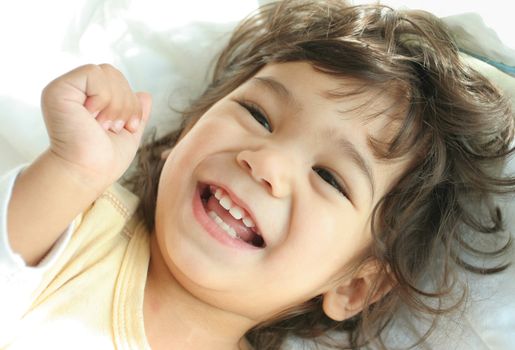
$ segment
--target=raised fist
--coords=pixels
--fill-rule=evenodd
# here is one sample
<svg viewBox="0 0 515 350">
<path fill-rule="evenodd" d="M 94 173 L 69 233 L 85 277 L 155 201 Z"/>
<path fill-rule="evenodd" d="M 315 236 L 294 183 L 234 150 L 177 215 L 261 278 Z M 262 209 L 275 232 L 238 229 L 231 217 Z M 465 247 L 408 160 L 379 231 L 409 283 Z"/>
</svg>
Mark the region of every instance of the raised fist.
<svg viewBox="0 0 515 350">
<path fill-rule="evenodd" d="M 74 174 L 91 182 L 108 185 L 119 179 L 128 168 L 135 155 L 140 143 L 143 132 L 149 117 L 151 106 L 151 96 L 146 93 L 134 93 L 123 75 L 115 68 L 106 64 L 101 65 L 87 65 L 79 67 L 59 77 L 46 86 L 42 94 L 42 109 L 47 130 L 50 140 L 50 152 L 65 163 Z"/>
</svg>

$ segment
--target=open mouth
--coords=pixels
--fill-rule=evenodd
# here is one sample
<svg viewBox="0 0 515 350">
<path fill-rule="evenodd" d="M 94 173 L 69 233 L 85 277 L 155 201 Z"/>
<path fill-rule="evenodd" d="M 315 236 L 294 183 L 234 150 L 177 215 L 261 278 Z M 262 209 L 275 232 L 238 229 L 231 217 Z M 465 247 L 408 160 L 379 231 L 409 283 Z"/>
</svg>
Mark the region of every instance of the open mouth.
<svg viewBox="0 0 515 350">
<path fill-rule="evenodd" d="M 234 239 L 240 240 L 256 248 L 264 248 L 266 245 L 264 239 L 258 231 L 253 219 L 245 209 L 237 205 L 227 192 L 223 189 L 214 185 L 201 184 L 199 190 L 202 204 L 208 216 L 229 236 Z"/>
</svg>

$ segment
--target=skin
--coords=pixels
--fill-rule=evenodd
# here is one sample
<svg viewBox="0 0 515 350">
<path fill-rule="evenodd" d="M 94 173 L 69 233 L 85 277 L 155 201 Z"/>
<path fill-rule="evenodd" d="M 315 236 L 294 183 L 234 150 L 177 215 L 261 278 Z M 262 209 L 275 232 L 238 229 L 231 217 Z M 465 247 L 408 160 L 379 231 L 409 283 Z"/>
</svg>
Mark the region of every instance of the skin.
<svg viewBox="0 0 515 350">
<path fill-rule="evenodd" d="M 225 349 L 249 348 L 241 338 L 251 327 L 285 309 L 297 305 L 318 295 L 324 295 L 324 312 L 334 319 L 346 319 L 360 311 L 369 286 L 378 271 L 373 262 L 353 274 L 344 274 L 345 267 L 370 244 L 370 217 L 373 207 L 406 168 L 408 160 L 386 162 L 375 159 L 367 143 L 368 136 L 383 137 L 392 129 L 390 116 L 364 117 L 392 106 L 393 99 L 374 91 L 330 100 L 326 91 L 356 87 L 359 82 L 334 78 L 315 71 L 307 62 L 266 65 L 255 77 L 271 77 L 286 87 L 294 99 L 288 102 L 266 84 L 250 79 L 211 107 L 168 154 L 159 183 L 156 216 L 156 229 L 151 240 L 151 260 L 145 294 L 144 312 L 146 332 L 152 348 Z M 221 185 L 234 193 L 248 206 L 266 242 L 264 249 L 244 250 L 226 246 L 211 237 L 193 214 L 192 204 L 199 182 Z M 374 194 L 366 177 L 350 156 L 347 148 L 340 149 L 340 139 L 352 143 L 370 165 L 374 180 Z M 271 131 L 263 120 L 259 122 L 238 101 L 243 99 L 258 105 L 267 116 Z M 329 169 L 341 188 L 337 188 L 313 167 Z"/>
<path fill-rule="evenodd" d="M 17 179 L 9 205 L 8 224 L 9 239 L 12 249 L 21 256 L 28 265 L 35 266 L 46 254 L 72 220 L 87 208 L 114 182 L 122 176 L 129 166 L 135 155 L 149 117 L 152 103 L 148 93 L 134 93 L 122 73 L 112 66 L 104 64 L 100 65 L 89 64 L 77 68 L 57 78 L 48 84 L 42 92 L 41 105 L 50 145 L 34 162 L 23 171 Z M 30 221 L 26 218 L 30 212 Z"/>
</svg>

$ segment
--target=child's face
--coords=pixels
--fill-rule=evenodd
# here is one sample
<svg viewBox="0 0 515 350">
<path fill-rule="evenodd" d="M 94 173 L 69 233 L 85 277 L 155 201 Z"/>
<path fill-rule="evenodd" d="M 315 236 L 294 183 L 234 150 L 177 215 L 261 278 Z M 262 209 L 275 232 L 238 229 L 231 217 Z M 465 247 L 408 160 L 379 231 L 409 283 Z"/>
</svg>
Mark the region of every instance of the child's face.
<svg viewBox="0 0 515 350">
<path fill-rule="evenodd" d="M 369 136 L 384 137 L 391 119 L 385 116 L 374 118 L 368 117 L 391 106 L 393 100 L 368 94 L 360 94 L 339 99 L 328 99 L 326 93 L 343 86 L 354 87 L 352 81 L 337 80 L 315 71 L 307 62 L 266 65 L 255 77 L 239 87 L 208 110 L 170 153 L 164 166 L 159 186 L 156 216 L 156 237 L 167 265 L 177 280 L 196 297 L 220 308 L 258 321 L 269 318 L 274 313 L 324 293 L 333 286 L 347 264 L 370 243 L 370 217 L 373 206 L 406 167 L 407 160 L 382 162 L 374 158 L 366 142 Z M 260 248 L 229 235 L 208 215 L 212 211 L 243 237 L 251 235 L 242 220 L 230 219 L 228 212 L 210 192 L 220 187 L 222 198 L 227 196 L 240 204 L 244 216 L 250 216 L 267 245 Z M 268 125 L 255 111 L 249 112 L 241 103 L 258 105 L 268 119 Z"/>
</svg>

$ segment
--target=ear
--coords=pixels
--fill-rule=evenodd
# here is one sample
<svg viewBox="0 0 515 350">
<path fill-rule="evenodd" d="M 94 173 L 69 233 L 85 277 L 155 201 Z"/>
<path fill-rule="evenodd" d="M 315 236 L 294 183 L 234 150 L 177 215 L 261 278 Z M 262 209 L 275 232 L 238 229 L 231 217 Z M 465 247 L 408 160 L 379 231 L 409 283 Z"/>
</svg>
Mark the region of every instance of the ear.
<svg viewBox="0 0 515 350">
<path fill-rule="evenodd" d="M 162 160 L 166 159 L 172 150 L 172 148 L 169 148 L 165 150 L 161 153 L 161 158 Z"/>
<path fill-rule="evenodd" d="M 350 318 L 358 313 L 364 308 L 367 301 L 367 295 L 371 293 L 368 305 L 375 303 L 391 290 L 392 286 L 389 280 L 388 276 L 384 276 L 384 270 L 380 268 L 378 263 L 369 262 L 355 275 L 338 282 L 327 291 L 323 296 L 323 310 L 327 316 L 336 321 L 342 321 Z"/>
</svg>

